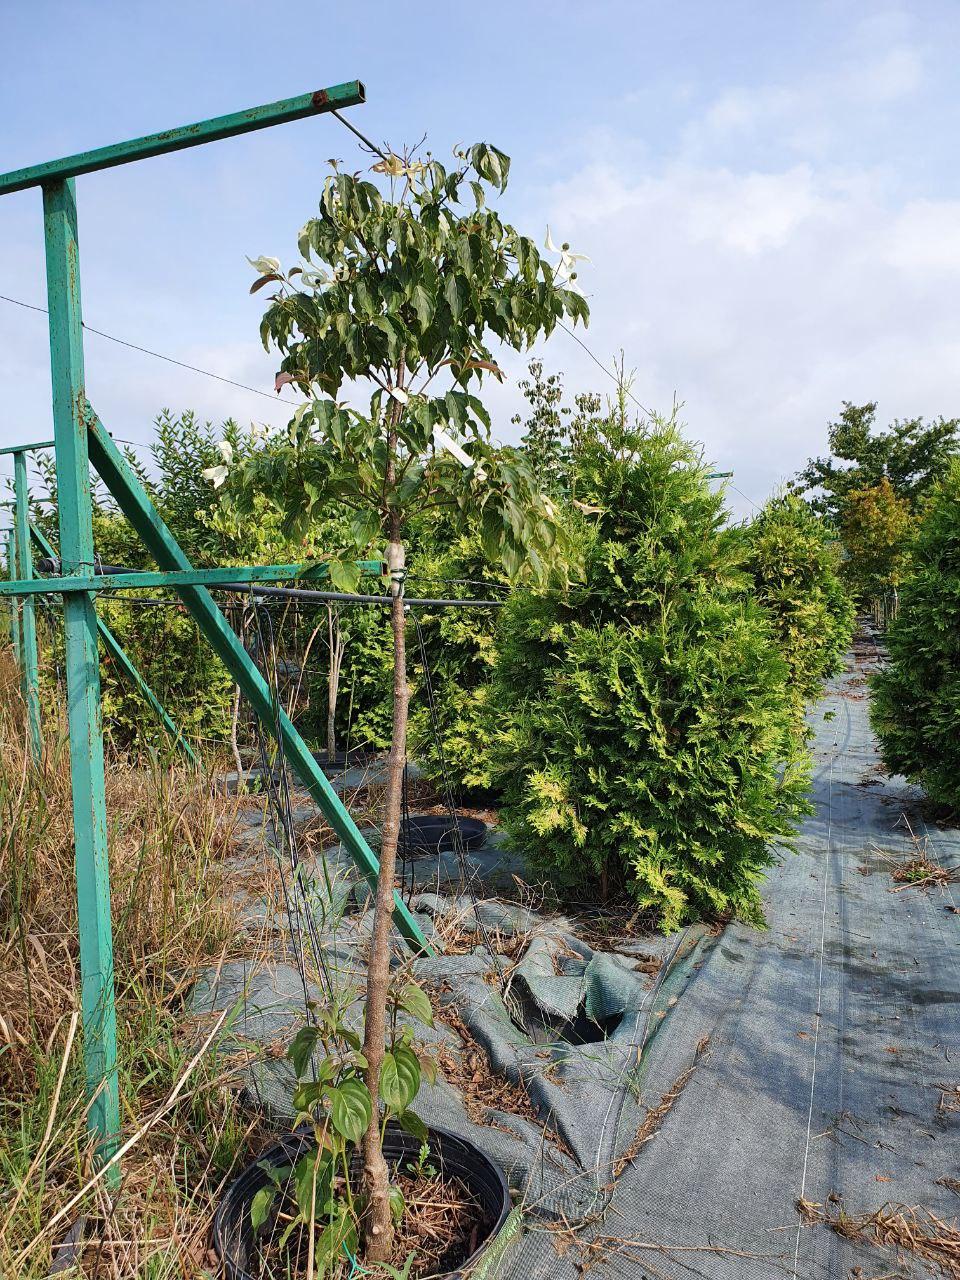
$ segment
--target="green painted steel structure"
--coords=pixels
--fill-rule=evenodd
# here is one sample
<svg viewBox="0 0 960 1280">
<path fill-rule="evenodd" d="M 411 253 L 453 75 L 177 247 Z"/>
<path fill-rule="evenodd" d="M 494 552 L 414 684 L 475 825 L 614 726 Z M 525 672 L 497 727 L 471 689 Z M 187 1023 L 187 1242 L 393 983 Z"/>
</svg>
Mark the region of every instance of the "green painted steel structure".
<svg viewBox="0 0 960 1280">
<path fill-rule="evenodd" d="M 95 171 L 196 146 L 361 103 L 365 100 L 365 89 L 360 81 L 352 81 L 295 97 L 194 123 L 0 175 L 0 195 L 40 185 L 61 181 Z"/>
<path fill-rule="evenodd" d="M 174 742 L 192 765 L 197 766 L 199 762 L 188 741 L 175 723 L 107 624 L 98 615 L 97 624 L 99 636 L 109 654 L 151 706 L 171 736 Z M 41 531 L 30 523 L 30 535 L 44 556 L 55 558 L 54 550 Z"/>
<path fill-rule="evenodd" d="M 65 652 L 80 955 L 85 1067 L 90 1104 L 89 1123 L 98 1140 L 100 1157 L 109 1159 L 116 1147 L 120 1128 L 117 1062 L 116 1024 L 97 626 L 93 592 L 77 590 L 63 595 Z M 43 185 L 43 201 L 59 523 L 60 554 L 66 574 L 92 573 L 94 562 L 90 474 L 86 424 L 84 419 L 85 391 L 76 199 L 73 178 L 60 178 Z"/>
<path fill-rule="evenodd" d="M 19 667 L 22 663 L 20 640 L 19 609 L 15 599 L 11 599 L 10 620 L 10 640 L 13 653 Z M 7 558 L 9 579 L 16 580 L 15 529 L 9 529 L 7 543 Z"/>
<path fill-rule="evenodd" d="M 43 449 L 53 448 L 56 442 L 52 440 L 45 440 L 43 441 L 31 442 L 0 448 L 0 456 L 14 454 L 21 452 L 25 453 Z"/>
<path fill-rule="evenodd" d="M 365 100 L 362 83 L 353 81 L 332 88 L 1 175 L 0 195 L 38 185 L 42 187 L 62 578 L 42 585 L 63 595 L 73 814 L 81 967 L 85 1065 L 90 1102 L 87 1114 L 101 1160 L 110 1158 L 117 1146 L 119 1127 L 116 1027 L 108 867 L 90 474 L 91 462 L 161 567 L 160 584 L 173 586 L 271 733 L 276 729 L 280 748 L 370 882 L 377 882 L 378 861 L 292 723 L 274 704 L 271 691 L 204 585 L 175 577 L 197 573 L 151 503 L 147 492 L 87 403 L 85 391 L 75 177 L 79 175 L 353 105 Z M 414 917 L 397 897 L 398 926 L 412 947 L 431 951 Z M 31 597 L 35 586 L 22 579 L 6 590 Z M 109 1171 L 114 1182 L 120 1173 L 115 1162 Z"/>
<path fill-rule="evenodd" d="M 21 669 L 23 696 L 27 710 L 32 759 L 35 764 L 40 762 L 43 750 L 39 682 L 39 666 L 36 627 L 35 601 L 31 595 L 23 599 L 20 627 L 22 665 Z M 33 566 L 29 528 L 29 489 L 26 452 L 19 450 L 14 452 L 15 518 L 15 541 L 17 572 L 20 580 L 33 580 Z"/>
<path fill-rule="evenodd" d="M 139 571 L 47 577 L 30 581 L 0 582 L 0 595 L 27 595 L 80 590 L 126 590 L 199 585 L 210 587 L 226 584 L 287 581 L 295 579 L 308 581 L 327 577 L 329 570 L 326 564 L 286 564 L 282 565 L 221 567 L 170 572 L 158 571 Z M 360 561 L 356 564 L 362 572 L 381 575 L 384 567 L 382 561 Z"/>
</svg>

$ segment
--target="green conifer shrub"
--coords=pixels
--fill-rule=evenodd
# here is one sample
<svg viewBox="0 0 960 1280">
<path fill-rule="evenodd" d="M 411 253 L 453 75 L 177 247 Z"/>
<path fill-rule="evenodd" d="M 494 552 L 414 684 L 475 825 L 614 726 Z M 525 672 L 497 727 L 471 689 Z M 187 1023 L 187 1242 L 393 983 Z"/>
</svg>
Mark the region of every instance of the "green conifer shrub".
<svg viewBox="0 0 960 1280">
<path fill-rule="evenodd" d="M 789 493 L 771 498 L 746 529 L 746 569 L 752 580 L 753 593 L 770 613 L 780 650 L 790 669 L 792 691 L 798 719 L 803 717 L 807 702 L 819 694 L 824 680 L 839 670 L 853 633 L 854 605 L 839 575 L 840 545 L 827 524 L 803 500 Z"/>
<path fill-rule="evenodd" d="M 960 461 L 954 461 L 945 479 L 934 489 L 913 544 L 911 568 L 901 590 L 899 615 L 887 631 L 890 665 L 873 678 L 872 720 L 887 768 L 923 786 L 932 801 L 955 810 L 960 806 Z"/>
<path fill-rule="evenodd" d="M 489 739 L 491 720 L 491 684 L 496 656 L 496 640 L 499 609 L 444 607 L 419 613 L 436 710 L 440 742 L 440 750 L 427 699 L 426 676 L 416 635 L 411 650 L 414 677 L 410 727 L 411 753 L 427 778 L 439 785 L 445 765 L 447 777 L 458 792 L 485 791 L 491 786 Z M 439 550 L 418 557 L 410 595 L 484 599 L 498 599 L 505 586 L 505 574 L 485 556 L 478 530 L 447 538 L 440 526 L 425 531 Z"/>
<path fill-rule="evenodd" d="M 626 892 L 670 929 L 694 917 L 732 912 L 758 924 L 762 919 L 758 882 L 774 857 L 770 842 L 788 838 L 805 806 L 808 754 L 796 729 L 787 667 L 766 611 L 745 589 L 741 537 L 725 527 L 723 498 L 710 490 L 701 457 L 672 420 L 645 428 L 614 420 L 580 453 L 578 487 L 583 502 L 584 582 L 565 593 L 515 591 L 502 620 L 492 702 L 500 718 L 493 732 L 496 777 L 503 790 L 502 821 L 518 847 L 558 885 L 607 897 Z"/>
</svg>

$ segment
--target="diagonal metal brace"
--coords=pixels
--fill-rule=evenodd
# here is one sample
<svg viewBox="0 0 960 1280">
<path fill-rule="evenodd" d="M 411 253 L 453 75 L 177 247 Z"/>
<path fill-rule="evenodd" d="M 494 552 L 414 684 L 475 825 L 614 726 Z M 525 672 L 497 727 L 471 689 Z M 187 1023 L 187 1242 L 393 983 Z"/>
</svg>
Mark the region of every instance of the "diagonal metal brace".
<svg viewBox="0 0 960 1280">
<path fill-rule="evenodd" d="M 372 887 L 376 886 L 379 870 L 378 860 L 293 723 L 282 710 L 278 713 L 269 687 L 207 589 L 201 586 L 179 585 L 176 589 L 211 646 L 248 699 L 267 730 L 275 735 L 279 724 L 278 746 Z M 123 512 L 163 570 L 190 571 L 193 566 L 153 505 L 146 490 L 90 406 L 84 403 L 90 461 Z M 395 893 L 395 916 L 402 935 L 414 950 L 428 954 L 433 953 L 417 922 L 399 895 Z"/>
<path fill-rule="evenodd" d="M 192 765 L 197 766 L 198 760 L 188 741 L 172 719 L 138 669 L 129 657 L 107 624 L 98 615 L 97 629 L 107 651 L 126 674 L 154 710 L 178 746 Z M 30 535 L 44 556 L 56 558 L 53 548 L 41 531 L 31 522 Z"/>
</svg>

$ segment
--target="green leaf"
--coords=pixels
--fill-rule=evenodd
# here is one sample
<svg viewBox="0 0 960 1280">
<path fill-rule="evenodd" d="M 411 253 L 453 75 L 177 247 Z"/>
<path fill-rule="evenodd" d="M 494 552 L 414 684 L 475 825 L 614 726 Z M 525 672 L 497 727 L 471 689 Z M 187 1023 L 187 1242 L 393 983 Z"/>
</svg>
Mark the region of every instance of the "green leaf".
<svg viewBox="0 0 960 1280">
<path fill-rule="evenodd" d="M 298 1080 L 304 1075 L 312 1057 L 318 1038 L 318 1028 L 309 1025 L 301 1028 L 287 1050 L 287 1057 L 291 1061 Z"/>
<path fill-rule="evenodd" d="M 423 1120 L 414 1112 L 408 1108 L 398 1114 L 397 1119 L 402 1128 L 424 1143 L 428 1138 L 428 1129 Z"/>
<path fill-rule="evenodd" d="M 431 1028 L 434 1024 L 432 1007 L 429 998 L 420 986 L 412 982 L 407 984 L 401 989 L 398 999 L 398 1006 Z"/>
<path fill-rule="evenodd" d="M 353 560 L 348 561 L 337 559 L 333 559 L 328 562 L 328 571 L 331 584 L 335 591 L 355 593 L 359 586 L 362 573 Z"/>
<path fill-rule="evenodd" d="M 418 1059 L 413 1050 L 402 1045 L 385 1054 L 380 1074 L 380 1095 L 386 1105 L 399 1114 L 407 1108 L 418 1092 L 420 1085 L 421 1073 Z"/>
<path fill-rule="evenodd" d="M 253 1197 L 250 1210 L 252 1231 L 256 1234 L 267 1220 L 277 1193 L 277 1188 L 271 1185 L 259 1189 Z"/>
<path fill-rule="evenodd" d="M 365 1084 L 357 1078 L 352 1078 L 345 1081 L 335 1089 L 330 1091 L 330 1103 L 331 1119 L 337 1131 L 349 1142 L 358 1143 L 369 1125 L 372 1114 L 372 1105 L 369 1092 Z"/>
<path fill-rule="evenodd" d="M 391 1184 L 388 1195 L 390 1210 L 395 1223 L 402 1221 L 406 1208 L 406 1202 L 402 1191 L 398 1186 Z"/>
<path fill-rule="evenodd" d="M 435 310 L 434 302 L 432 297 L 423 284 L 418 283 L 414 287 L 411 298 L 411 302 L 415 311 L 421 331 L 427 329 L 433 318 Z"/>
<path fill-rule="evenodd" d="M 322 1209 L 330 1197 L 334 1173 L 335 1159 L 330 1153 L 321 1153 L 314 1147 L 305 1153 L 297 1162 L 293 1175 L 295 1195 L 300 1213 L 305 1222 L 309 1221 L 312 1212 L 315 1219 L 324 1216 Z"/>
<path fill-rule="evenodd" d="M 444 294 L 454 321 L 459 321 L 464 311 L 465 299 L 465 292 L 460 277 L 451 274 L 446 280 L 444 288 Z"/>
</svg>

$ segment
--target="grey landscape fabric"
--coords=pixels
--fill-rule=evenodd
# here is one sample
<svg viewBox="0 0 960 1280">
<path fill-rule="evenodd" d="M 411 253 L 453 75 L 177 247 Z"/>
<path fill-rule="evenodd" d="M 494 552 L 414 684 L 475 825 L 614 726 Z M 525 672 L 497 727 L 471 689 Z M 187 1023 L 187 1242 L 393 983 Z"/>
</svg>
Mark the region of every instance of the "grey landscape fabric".
<svg viewBox="0 0 960 1280">
<path fill-rule="evenodd" d="M 924 890 L 894 882 L 891 871 L 920 845 L 945 866 L 960 866 L 960 832 L 927 824 L 915 790 L 882 774 L 869 726 L 866 675 L 879 658 L 871 641 L 865 639 L 810 717 L 815 733 L 814 814 L 805 821 L 795 852 L 784 851 L 764 890 L 769 929 L 762 932 L 739 924 L 590 945 L 574 922 L 489 897 L 517 868 L 496 840 L 469 860 L 470 896 L 454 861 L 413 864 L 411 902 L 425 928 L 479 939 L 467 952 L 417 962 L 417 977 L 432 984 L 504 1078 L 522 1082 L 545 1125 L 496 1107 L 475 1124 L 460 1093 L 443 1079 L 423 1089 L 416 1105 L 424 1119 L 470 1137 L 503 1164 L 524 1208 L 523 1229 L 495 1270 L 505 1280 L 538 1277 L 649 1280 L 757 1280 L 937 1276 L 936 1265 L 844 1237 L 798 1212 L 798 1200 L 857 1217 L 891 1203 L 930 1209 L 947 1222 L 957 1216 L 960 1154 L 960 920 L 955 885 Z M 268 1044 L 283 1038 L 303 1010 L 303 985 L 295 967 L 280 960 L 255 971 L 229 964 L 197 986 L 196 1009 L 241 1006 L 236 1035 Z M 368 925 L 354 876 L 335 851 L 327 851 L 341 904 L 360 903 L 327 941 L 327 961 L 343 981 L 359 981 L 355 942 Z M 256 1066 L 249 1086 L 282 1123 L 288 1092 L 282 1058 Z M 330 894 L 314 866 L 309 888 L 321 916 Z M 434 1038 L 462 1053 L 457 1033 L 440 1022 Z M 268 901 L 250 906 L 254 925 L 272 909 Z M 500 979 L 484 941 L 500 954 Z"/>
</svg>

